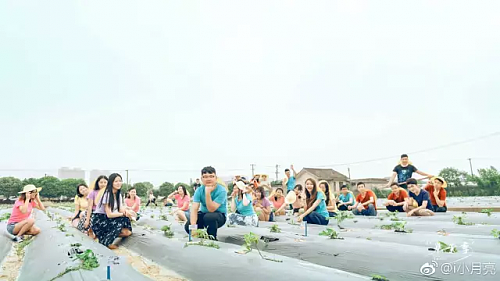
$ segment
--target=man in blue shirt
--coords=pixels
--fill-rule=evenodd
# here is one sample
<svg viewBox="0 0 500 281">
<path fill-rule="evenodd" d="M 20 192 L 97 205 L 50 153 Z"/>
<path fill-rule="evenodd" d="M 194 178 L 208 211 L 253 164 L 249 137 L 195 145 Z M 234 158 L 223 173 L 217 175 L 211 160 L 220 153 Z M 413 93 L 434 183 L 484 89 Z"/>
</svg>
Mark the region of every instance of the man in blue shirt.
<svg viewBox="0 0 500 281">
<path fill-rule="evenodd" d="M 216 170 L 212 167 L 204 167 L 201 172 L 203 185 L 197 188 L 193 196 L 193 201 L 190 213 L 189 221 L 186 223 L 185 228 L 186 232 L 189 233 L 189 225 L 197 225 L 198 230 L 199 229 L 207 228 L 207 232 L 216 240 L 217 236 L 217 229 L 223 226 L 226 222 L 227 204 L 227 191 L 225 187 L 217 183 L 217 179 Z"/>
<path fill-rule="evenodd" d="M 434 216 L 433 208 L 431 202 L 429 193 L 425 190 L 419 187 L 416 179 L 412 178 L 407 180 L 408 187 L 409 191 L 409 198 L 403 207 L 406 212 L 408 217 L 413 216 Z"/>
<path fill-rule="evenodd" d="M 296 177 L 297 174 L 295 170 L 293 165 L 290 166 L 292 167 L 290 167 L 293 172 L 293 176 L 291 176 L 290 169 L 285 169 L 285 174 L 286 176 L 284 180 L 283 181 L 283 188 L 286 188 L 287 190 L 287 195 L 288 193 L 288 192 L 293 191 L 294 187 L 295 187 Z"/>
<path fill-rule="evenodd" d="M 354 203 L 355 202 L 353 194 L 351 193 L 346 185 L 342 185 L 341 189 L 341 193 L 338 198 L 337 207 L 340 211 L 347 211 L 349 206 L 352 206 Z"/>
</svg>

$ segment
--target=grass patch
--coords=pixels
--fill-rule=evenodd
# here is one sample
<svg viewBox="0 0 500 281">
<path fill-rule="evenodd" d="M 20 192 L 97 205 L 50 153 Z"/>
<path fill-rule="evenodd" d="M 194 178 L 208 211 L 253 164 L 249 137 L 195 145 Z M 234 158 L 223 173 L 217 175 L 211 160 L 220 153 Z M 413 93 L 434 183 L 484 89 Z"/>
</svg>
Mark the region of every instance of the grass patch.
<svg viewBox="0 0 500 281">
<path fill-rule="evenodd" d="M 280 233 L 281 231 L 281 230 L 278 225 L 279 224 L 275 224 L 270 227 L 270 232 L 276 233 Z"/>
<path fill-rule="evenodd" d="M 453 222 L 459 225 L 474 225 L 474 223 L 468 222 L 465 221 L 466 215 L 463 211 L 462 213 L 464 215 L 458 216 L 453 216 Z"/>
<path fill-rule="evenodd" d="M 338 239 L 342 240 L 345 238 L 340 237 L 338 233 L 334 230 L 331 228 L 327 228 L 318 234 L 321 236 L 326 236 L 330 238 L 331 239 Z"/>
<path fill-rule="evenodd" d="M 24 256 L 25 250 L 24 252 L 25 247 L 29 245 L 33 241 L 33 237 L 32 236 L 28 236 L 28 238 L 27 238 L 21 242 L 16 245 L 16 253 L 19 258 L 21 258 Z"/>
<path fill-rule="evenodd" d="M 373 278 L 370 280 L 379 281 L 389 281 L 389 279 L 384 276 L 380 275 L 375 275 L 375 274 L 371 276 Z"/>
<path fill-rule="evenodd" d="M 6 220 L 8 220 L 10 218 L 11 214 L 12 213 L 5 213 L 1 215 L 0 218 L 0 222 Z"/>
</svg>

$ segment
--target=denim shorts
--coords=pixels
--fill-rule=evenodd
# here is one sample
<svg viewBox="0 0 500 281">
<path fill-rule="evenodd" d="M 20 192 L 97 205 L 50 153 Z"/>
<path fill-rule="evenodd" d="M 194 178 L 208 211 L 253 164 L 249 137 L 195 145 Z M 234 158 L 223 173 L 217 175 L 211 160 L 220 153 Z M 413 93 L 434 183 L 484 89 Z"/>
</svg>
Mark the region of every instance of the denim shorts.
<svg viewBox="0 0 500 281">
<path fill-rule="evenodd" d="M 15 235 L 13 232 L 16 224 L 18 223 L 9 223 L 7 226 L 7 232 L 13 235 Z"/>
</svg>

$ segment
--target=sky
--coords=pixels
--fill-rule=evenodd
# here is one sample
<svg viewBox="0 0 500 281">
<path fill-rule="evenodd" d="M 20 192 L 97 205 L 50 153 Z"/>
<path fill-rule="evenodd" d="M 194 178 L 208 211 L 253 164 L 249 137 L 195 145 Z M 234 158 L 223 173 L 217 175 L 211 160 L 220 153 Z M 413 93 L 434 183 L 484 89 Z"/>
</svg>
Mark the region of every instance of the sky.
<svg viewBox="0 0 500 281">
<path fill-rule="evenodd" d="M 266 173 L 274 177 L 275 165 L 279 165 L 280 178 L 284 176 L 283 170 L 293 163 L 298 171 L 304 167 L 330 167 L 344 174 L 350 169 L 352 178 L 389 177 L 401 153 L 408 153 L 415 166 L 424 172 L 436 174 L 445 166 L 470 171 L 468 158 L 472 159 L 473 170 L 500 164 L 500 117 L 500 16 L 500 1 L 304 1 L 118 1 L 1 1 L 0 9 L 0 176 L 34 177 L 56 174 L 59 167 L 77 167 L 88 170 L 99 169 L 121 172 L 128 169 L 131 182 L 150 181 L 158 185 L 165 181 L 186 182 L 199 176 L 202 167 L 212 164 L 224 178 L 236 174 L 250 175 L 252 163 L 257 173 Z M 381 158 L 385 160 L 345 165 L 339 165 Z M 446 145 L 471 139 L 477 140 L 453 146 Z M 424 151 L 439 146 L 444 148 Z"/>
</svg>

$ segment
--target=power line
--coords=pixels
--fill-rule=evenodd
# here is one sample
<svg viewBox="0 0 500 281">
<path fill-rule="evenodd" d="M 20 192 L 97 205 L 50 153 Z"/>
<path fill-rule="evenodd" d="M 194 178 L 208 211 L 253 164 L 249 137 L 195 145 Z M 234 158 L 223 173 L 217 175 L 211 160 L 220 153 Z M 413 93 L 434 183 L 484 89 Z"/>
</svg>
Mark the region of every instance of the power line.
<svg viewBox="0 0 500 281">
<path fill-rule="evenodd" d="M 454 142 L 447 144 L 434 147 L 421 150 L 419 150 L 407 153 L 412 155 L 421 153 L 440 149 L 467 143 L 500 135 L 500 131 L 498 131 L 493 133 L 474 138 L 469 139 L 462 141 Z M 330 167 L 345 166 L 365 163 L 374 162 L 391 159 L 393 159 L 400 156 L 401 155 L 394 155 L 390 156 L 378 158 L 368 160 L 337 164 L 323 165 L 317 165 L 314 167 Z"/>
</svg>

